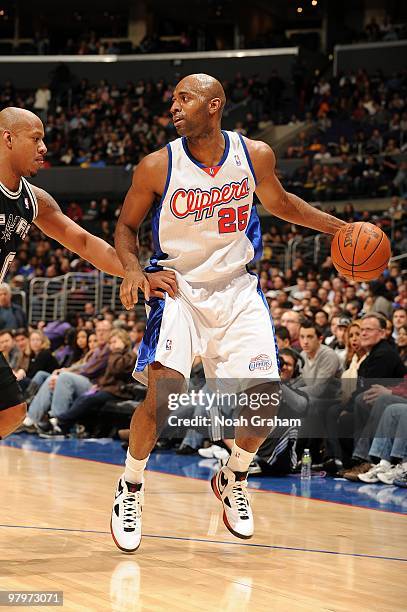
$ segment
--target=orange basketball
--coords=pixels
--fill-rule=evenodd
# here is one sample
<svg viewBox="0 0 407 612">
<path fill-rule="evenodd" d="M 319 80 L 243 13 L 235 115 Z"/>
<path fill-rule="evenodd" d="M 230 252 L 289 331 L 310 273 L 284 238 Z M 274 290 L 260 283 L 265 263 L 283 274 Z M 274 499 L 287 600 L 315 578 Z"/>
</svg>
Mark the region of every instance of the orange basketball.
<svg viewBox="0 0 407 612">
<path fill-rule="evenodd" d="M 331 256 L 335 267 L 341 275 L 359 281 L 367 281 L 376 279 L 387 266 L 391 255 L 390 243 L 387 237 L 382 230 L 371 223 L 365 222 L 356 222 L 347 224 L 337 231 L 333 238 L 331 246 Z"/>
</svg>

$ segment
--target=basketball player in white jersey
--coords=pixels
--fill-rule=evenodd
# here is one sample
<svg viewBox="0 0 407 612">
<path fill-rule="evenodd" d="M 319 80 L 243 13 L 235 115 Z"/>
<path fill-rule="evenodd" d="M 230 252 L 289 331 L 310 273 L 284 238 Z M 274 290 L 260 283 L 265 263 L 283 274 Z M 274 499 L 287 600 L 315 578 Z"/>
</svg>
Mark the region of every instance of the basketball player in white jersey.
<svg viewBox="0 0 407 612">
<path fill-rule="evenodd" d="M 26 238 L 31 224 L 35 224 L 47 235 L 109 274 L 123 276 L 123 269 L 114 248 L 99 238 L 91 234 L 63 214 L 53 197 L 45 191 L 29 183 L 23 176 L 34 177 L 42 165 L 47 151 L 44 141 L 44 128 L 40 119 L 29 111 L 9 106 L 0 112 L 0 283 L 5 277 L 22 241 Z M 0 354 L 0 439 L 12 433 L 22 422 L 26 413 L 26 406 L 15 377 L 1 352 Z M 152 275 L 153 280 L 146 291 L 150 290 L 152 295 L 156 295 L 154 291 L 160 284 L 160 278 L 173 282 L 173 273 L 167 271 L 166 276 Z M 167 281 L 162 285 L 168 289 Z"/>
<path fill-rule="evenodd" d="M 196 74 L 182 79 L 175 89 L 171 109 L 173 121 L 180 138 L 144 158 L 137 167 L 117 225 L 115 246 L 125 271 L 121 292 L 122 303 L 129 309 L 136 303 L 139 288 L 148 296 L 148 282 L 138 260 L 138 229 L 151 207 L 154 250 L 149 271 L 163 268 L 175 272 L 178 289 L 175 299 L 168 294 L 150 300 L 147 326 L 135 369 L 140 372 L 147 367 L 149 384 L 146 399 L 136 410 L 131 423 L 130 440 L 124 473 L 119 480 L 111 518 L 112 536 L 117 546 L 127 552 L 137 550 L 141 540 L 141 517 L 144 488 L 143 472 L 163 421 L 163 398 L 159 396 L 165 383 L 178 381 L 180 390 L 190 371 L 195 354 L 202 357 L 206 377 L 212 379 L 249 379 L 249 386 L 265 380 L 279 380 L 277 353 L 272 322 L 256 276 L 247 273 L 246 265 L 262 255 L 260 223 L 252 200 L 255 192 L 267 211 L 282 219 L 333 235 L 345 223 L 311 206 L 293 194 L 286 193 L 275 174 L 275 156 L 268 144 L 247 139 L 236 133 L 221 131 L 221 116 L 226 101 L 222 85 L 210 75 Z M 246 475 L 251 460 L 269 431 L 259 430 L 257 434 L 240 427 L 235 430 L 235 440 L 228 463 L 212 480 L 212 489 L 223 505 L 223 519 L 227 528 L 237 537 L 250 538 L 253 534 L 253 517 L 246 489 Z M 269 405 L 268 416 L 274 416 L 276 409 Z"/>
</svg>

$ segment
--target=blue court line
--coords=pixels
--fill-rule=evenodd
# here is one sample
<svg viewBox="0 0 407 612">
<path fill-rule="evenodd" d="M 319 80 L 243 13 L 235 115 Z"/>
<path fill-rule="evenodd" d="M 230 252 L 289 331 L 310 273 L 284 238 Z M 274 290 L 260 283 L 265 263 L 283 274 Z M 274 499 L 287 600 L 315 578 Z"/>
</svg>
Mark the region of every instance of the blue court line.
<svg viewBox="0 0 407 612">
<path fill-rule="evenodd" d="M 302 548 L 298 547 L 288 547 L 273 545 L 261 544 L 242 542 L 234 542 L 215 540 L 211 540 L 200 538 L 193 538 L 147 534 L 142 535 L 146 538 L 151 538 L 181 541 L 239 546 L 281 550 L 288 550 L 296 552 L 306 552 L 335 555 L 375 559 L 395 561 L 407 562 L 407 558 L 401 558 L 376 555 L 372 555 L 360 553 L 350 553 L 326 550 Z M 21 525 L 16 525 L 0 524 L 0 527 L 10 528 L 43 530 L 79 533 L 84 533 L 110 535 L 110 531 L 87 530 L 79 529 L 65 528 L 45 527 Z"/>
</svg>

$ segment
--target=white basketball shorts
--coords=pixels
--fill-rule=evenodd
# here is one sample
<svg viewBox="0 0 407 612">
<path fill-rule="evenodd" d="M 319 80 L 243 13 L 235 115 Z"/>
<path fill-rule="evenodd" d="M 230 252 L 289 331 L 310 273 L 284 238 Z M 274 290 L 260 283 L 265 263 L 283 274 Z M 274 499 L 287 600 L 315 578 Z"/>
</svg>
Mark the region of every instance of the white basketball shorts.
<svg viewBox="0 0 407 612">
<path fill-rule="evenodd" d="M 146 329 L 138 354 L 134 375 L 140 381 L 144 377 L 138 373 L 143 371 L 149 363 L 158 362 L 181 373 L 188 380 L 195 356 L 201 356 L 205 372 L 206 379 L 256 379 L 279 380 L 278 353 L 273 324 L 267 303 L 259 286 L 257 276 L 244 271 L 239 275 L 205 283 L 188 283 L 177 272 L 178 294 L 174 300 L 165 294 L 165 299 L 152 298 L 147 307 L 148 320 Z"/>
</svg>

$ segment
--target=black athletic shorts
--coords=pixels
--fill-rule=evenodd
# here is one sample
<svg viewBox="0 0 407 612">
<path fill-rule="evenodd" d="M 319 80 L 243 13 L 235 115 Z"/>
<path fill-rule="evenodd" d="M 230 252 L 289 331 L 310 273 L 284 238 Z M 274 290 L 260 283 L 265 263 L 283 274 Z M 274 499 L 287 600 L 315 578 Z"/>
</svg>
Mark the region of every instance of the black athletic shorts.
<svg viewBox="0 0 407 612">
<path fill-rule="evenodd" d="M 23 396 L 19 385 L 9 365 L 1 352 L 0 353 L 0 410 L 4 410 L 11 407 L 15 406 L 24 402 Z"/>
</svg>

